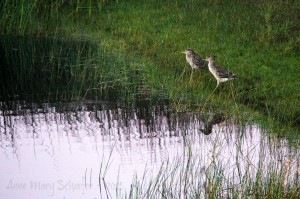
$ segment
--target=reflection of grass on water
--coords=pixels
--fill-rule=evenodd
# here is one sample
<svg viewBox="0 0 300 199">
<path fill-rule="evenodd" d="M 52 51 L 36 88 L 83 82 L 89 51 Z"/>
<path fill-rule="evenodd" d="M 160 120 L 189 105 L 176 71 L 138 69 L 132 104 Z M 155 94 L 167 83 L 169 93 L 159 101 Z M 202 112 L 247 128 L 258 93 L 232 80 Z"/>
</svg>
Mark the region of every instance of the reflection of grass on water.
<svg viewBox="0 0 300 199">
<path fill-rule="evenodd" d="M 216 157 L 221 149 L 216 146 L 215 150 L 210 154 L 211 164 L 203 166 L 203 158 L 193 153 L 191 148 L 187 149 L 182 156 L 178 156 L 173 160 L 162 163 L 158 169 L 157 174 L 154 174 L 145 168 L 143 176 L 133 178 L 132 184 L 127 187 L 121 186 L 119 182 L 116 182 L 116 187 L 112 190 L 105 186 L 105 172 L 100 172 L 99 179 L 99 184 L 103 185 L 104 189 L 100 189 L 100 194 L 108 198 L 113 198 L 112 195 L 116 195 L 119 198 L 263 198 L 267 199 L 274 198 L 300 198 L 299 181 L 299 160 L 296 156 L 284 157 L 281 153 L 279 148 L 277 155 L 283 159 L 275 161 L 266 161 L 266 157 L 262 151 L 257 165 L 252 163 L 252 159 L 245 160 L 244 157 L 249 158 L 247 154 L 242 154 L 242 152 L 238 152 L 236 159 L 237 162 L 230 162 L 230 164 L 223 165 Z M 246 165 L 242 166 L 239 161 L 241 157 Z M 108 165 L 109 160 L 105 169 L 109 169 Z"/>
<path fill-rule="evenodd" d="M 108 97 L 110 101 L 115 98 L 126 101 L 134 101 L 137 95 L 153 96 L 159 92 L 160 96 L 170 99 L 173 107 L 178 111 L 195 110 L 206 110 L 203 104 L 216 109 L 222 109 L 227 116 L 233 113 L 239 122 L 249 117 L 264 116 L 262 122 L 268 120 L 274 129 L 279 125 L 282 134 L 291 134 L 290 126 L 296 127 L 293 136 L 298 137 L 300 119 L 299 92 L 299 48 L 300 6 L 299 1 L 274 1 L 270 0 L 238 1 L 203 1 L 181 0 L 162 1 L 158 0 L 130 1 L 56 0 L 52 1 L 22 0 L 6 0 L 0 2 L 0 34 L 28 35 L 23 39 L 1 40 L 1 62 L 8 66 L 0 73 L 1 97 L 8 95 L 32 96 L 41 94 L 55 100 L 71 100 L 85 98 Z M 224 173 L 229 166 L 219 164 L 212 154 L 210 166 L 204 168 L 199 166 L 202 159 L 189 149 L 184 155 L 161 165 L 157 175 L 151 176 L 146 170 L 143 179 L 135 178 L 126 198 L 272 198 L 299 198 L 299 157 L 285 157 L 266 166 L 263 156 L 259 158 L 259 163 L 253 173 L 250 169 L 251 158 L 243 173 Z M 207 70 L 194 72 L 193 84 L 189 84 L 189 76 L 190 68 L 186 68 L 187 73 L 181 76 L 187 65 L 184 57 L 180 52 L 188 47 L 194 48 L 201 55 L 211 54 L 216 55 L 218 63 L 237 73 L 239 79 L 223 84 L 207 102 L 216 82 Z M 110 166 L 102 165 L 99 180 L 103 180 L 101 173 L 105 173 Z M 293 164 L 297 170 L 294 175 L 289 171 Z M 231 165 L 238 168 L 238 160 Z M 51 36 L 59 37 L 67 39 L 56 39 Z M 119 191 L 117 195 L 125 194 Z"/>
<path fill-rule="evenodd" d="M 270 121 L 272 128 L 280 127 L 280 134 L 286 134 L 290 132 L 289 126 L 296 127 L 299 132 L 300 107 L 299 102 L 299 74 L 298 70 L 299 60 L 299 14 L 300 6 L 298 1 L 278 1 L 274 2 L 270 0 L 241 2 L 233 1 L 161 1 L 157 0 L 141 1 L 95 1 L 91 0 L 51 1 L 6 1 L 0 3 L 1 12 L 0 30 L 2 34 L 35 35 L 55 35 L 79 38 L 92 38 L 93 43 L 97 43 L 117 55 L 102 64 L 104 60 L 97 60 L 93 50 L 85 54 L 73 55 L 67 69 L 62 60 L 56 59 L 52 66 L 47 69 L 53 72 L 55 81 L 50 81 L 49 87 L 52 93 L 58 82 L 65 84 L 54 93 L 60 98 L 73 99 L 88 95 L 98 94 L 99 89 L 108 92 L 106 88 L 111 87 L 119 88 L 130 99 L 135 98 L 131 94 L 137 87 L 129 88 L 133 81 L 139 81 L 141 77 L 147 88 L 141 89 L 141 93 L 155 93 L 162 90 L 177 110 L 184 110 L 197 107 L 203 111 L 203 103 L 219 108 L 228 112 L 236 112 L 237 118 L 242 117 L 241 112 L 250 112 L 250 115 L 263 115 L 265 121 Z M 206 103 L 207 99 L 214 87 L 215 81 L 208 71 L 197 71 L 194 75 L 194 84 L 188 84 L 189 74 L 186 73 L 180 78 L 186 64 L 184 57 L 180 52 L 187 47 L 191 47 L 201 55 L 212 54 L 216 55 L 218 63 L 237 73 L 239 79 L 222 85 Z M 46 88 L 48 81 L 44 78 L 35 78 L 29 83 L 36 87 L 40 86 Z M 42 70 L 34 67 L 21 71 L 18 81 L 22 81 L 21 75 L 26 76 L 30 70 Z M 60 44 L 54 51 L 54 56 L 60 53 L 59 49 L 65 49 L 65 44 Z M 126 56 L 133 63 L 126 63 L 124 57 L 117 61 L 118 54 Z M 138 73 L 138 78 L 127 80 Z M 54 44 L 49 43 L 49 49 Z M 33 82 L 38 79 L 42 82 Z M 40 49 L 28 49 L 37 51 Z M 72 92 L 61 92 L 67 90 Z"/>
</svg>

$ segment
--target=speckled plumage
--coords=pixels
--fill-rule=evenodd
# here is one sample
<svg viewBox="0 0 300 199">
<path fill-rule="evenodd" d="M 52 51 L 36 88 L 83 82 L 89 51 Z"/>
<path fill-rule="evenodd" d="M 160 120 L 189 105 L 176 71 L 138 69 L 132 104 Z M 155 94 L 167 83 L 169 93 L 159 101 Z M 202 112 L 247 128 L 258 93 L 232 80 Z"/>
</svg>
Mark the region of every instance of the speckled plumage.
<svg viewBox="0 0 300 199">
<path fill-rule="evenodd" d="M 220 82 L 225 82 L 229 80 L 231 80 L 237 78 L 237 75 L 230 71 L 226 69 L 222 68 L 222 67 L 215 64 L 215 60 L 213 56 L 211 56 L 206 59 L 208 62 L 208 66 L 209 70 L 213 75 L 216 78 L 217 82 L 217 86 L 218 86 Z"/>
<path fill-rule="evenodd" d="M 193 69 L 204 68 L 205 66 L 205 62 L 196 52 L 195 53 L 192 49 L 188 48 L 182 53 L 186 54 L 186 59 L 189 64 Z"/>
</svg>

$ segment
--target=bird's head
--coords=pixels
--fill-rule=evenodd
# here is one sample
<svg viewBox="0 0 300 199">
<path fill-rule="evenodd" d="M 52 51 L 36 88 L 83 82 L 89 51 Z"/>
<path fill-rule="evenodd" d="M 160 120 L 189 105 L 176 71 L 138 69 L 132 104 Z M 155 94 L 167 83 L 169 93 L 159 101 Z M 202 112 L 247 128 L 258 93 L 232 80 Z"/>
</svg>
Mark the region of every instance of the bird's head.
<svg viewBox="0 0 300 199">
<path fill-rule="evenodd" d="M 203 60 L 210 62 L 214 62 L 215 58 L 211 55 L 209 56 L 205 59 Z"/>
<path fill-rule="evenodd" d="M 186 50 L 181 53 L 188 54 L 195 52 L 190 48 L 186 48 L 188 49 L 184 49 Z"/>
</svg>

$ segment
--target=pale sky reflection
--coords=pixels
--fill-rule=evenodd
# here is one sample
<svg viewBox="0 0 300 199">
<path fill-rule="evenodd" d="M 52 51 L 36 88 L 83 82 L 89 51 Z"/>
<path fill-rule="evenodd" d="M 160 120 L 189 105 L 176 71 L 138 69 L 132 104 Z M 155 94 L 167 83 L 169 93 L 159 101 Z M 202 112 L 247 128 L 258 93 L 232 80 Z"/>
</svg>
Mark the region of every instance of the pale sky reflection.
<svg viewBox="0 0 300 199">
<path fill-rule="evenodd" d="M 201 116 L 189 114 L 176 114 L 171 112 L 164 106 L 143 107 L 129 110 L 118 107 L 111 108 L 106 104 L 95 104 L 67 105 L 65 109 L 50 104 L 34 105 L 34 111 L 21 105 L 16 110 L 0 110 L 0 155 L 1 165 L 0 198 L 24 198 L 24 194 L 30 198 L 84 198 L 100 198 L 99 177 L 101 171 L 100 182 L 104 177 L 107 188 L 110 192 L 112 198 L 116 198 L 115 189 L 118 188 L 125 193 L 129 188 L 135 174 L 140 179 L 146 170 L 154 175 L 158 172 L 160 165 L 168 160 L 171 162 L 184 154 L 188 147 L 191 146 L 194 157 L 199 159 L 199 166 L 208 172 L 211 168 L 212 162 L 225 168 L 224 173 L 232 176 L 237 183 L 241 174 L 246 169 L 254 174 L 258 166 L 259 158 L 263 159 L 265 169 L 276 161 L 284 163 L 275 165 L 283 165 L 290 160 L 290 172 L 296 172 L 296 165 L 299 165 L 299 149 L 288 148 L 285 139 L 278 139 L 265 132 L 256 124 L 238 125 L 229 120 L 213 126 L 211 135 L 204 135 L 200 130 L 204 125 Z M 102 197 L 107 197 L 102 187 Z M 106 166 L 108 171 L 104 175 Z"/>
</svg>

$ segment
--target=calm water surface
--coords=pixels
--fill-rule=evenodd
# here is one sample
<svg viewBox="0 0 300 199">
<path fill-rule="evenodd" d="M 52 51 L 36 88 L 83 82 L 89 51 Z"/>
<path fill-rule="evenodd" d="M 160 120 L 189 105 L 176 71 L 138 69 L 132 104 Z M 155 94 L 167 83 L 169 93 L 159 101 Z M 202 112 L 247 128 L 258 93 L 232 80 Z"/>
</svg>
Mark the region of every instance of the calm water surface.
<svg viewBox="0 0 300 199">
<path fill-rule="evenodd" d="M 117 198 L 116 190 L 124 196 L 128 191 L 135 175 L 140 180 L 145 172 L 156 175 L 162 163 L 174 160 L 179 157 L 184 157 L 188 148 L 192 149 L 193 155 L 201 160 L 198 166 L 202 168 L 203 172 L 211 170 L 211 162 L 216 162 L 224 167 L 225 173 L 233 177 L 238 182 L 238 176 L 247 170 L 255 173 L 260 159 L 264 161 L 265 170 L 271 164 L 278 162 L 284 162 L 280 165 L 289 164 L 290 168 L 289 172 L 298 172 L 300 150 L 288 147 L 285 140 L 271 137 L 256 124 L 238 125 L 233 123 L 229 119 L 217 124 L 211 125 L 211 131 L 202 134 L 205 124 L 202 116 L 189 113 L 176 114 L 163 104 L 152 106 L 145 106 L 129 108 L 120 106 L 116 103 L 99 102 L 65 103 L 52 104 L 48 103 L 30 103 L 22 101 L 0 102 L 0 157 L 1 163 L 0 198 L 58 198 Z"/>
<path fill-rule="evenodd" d="M 108 101 L 86 101 L 79 103 L 40 103 L 18 100 L 0 101 L 0 198 L 24 199 L 57 198 L 75 199 L 80 198 L 90 199 L 101 198 L 126 198 L 129 194 L 130 187 L 144 179 L 145 184 L 143 188 L 147 189 L 147 184 L 155 178 L 163 164 L 165 171 L 170 171 L 169 165 L 179 165 L 179 176 L 184 174 L 180 168 L 186 164 L 189 153 L 194 161 L 192 166 L 200 180 L 196 184 L 199 189 L 204 189 L 207 176 L 219 170 L 225 181 L 238 186 L 242 180 L 241 176 L 255 178 L 256 173 L 272 169 L 276 172 L 283 169 L 288 177 L 285 183 L 300 181 L 295 173 L 299 175 L 300 155 L 299 148 L 289 147 L 286 140 L 275 138 L 255 123 L 240 124 L 211 113 L 206 116 L 189 113 L 176 113 L 163 103 L 154 103 L 141 100 L 138 94 L 147 93 L 147 89 L 143 84 L 143 76 L 140 72 L 139 64 L 129 63 L 121 57 L 115 57 L 106 49 L 101 49 L 92 42 L 73 39 L 69 40 L 53 38 L 17 37 L 0 38 L 0 99 L 35 99 L 43 102 L 51 99 L 55 101 L 81 98 L 90 99 L 104 99 Z M 127 107 L 121 106 L 127 100 L 137 105 Z M 117 90 L 121 97 L 115 97 Z"/>
</svg>

